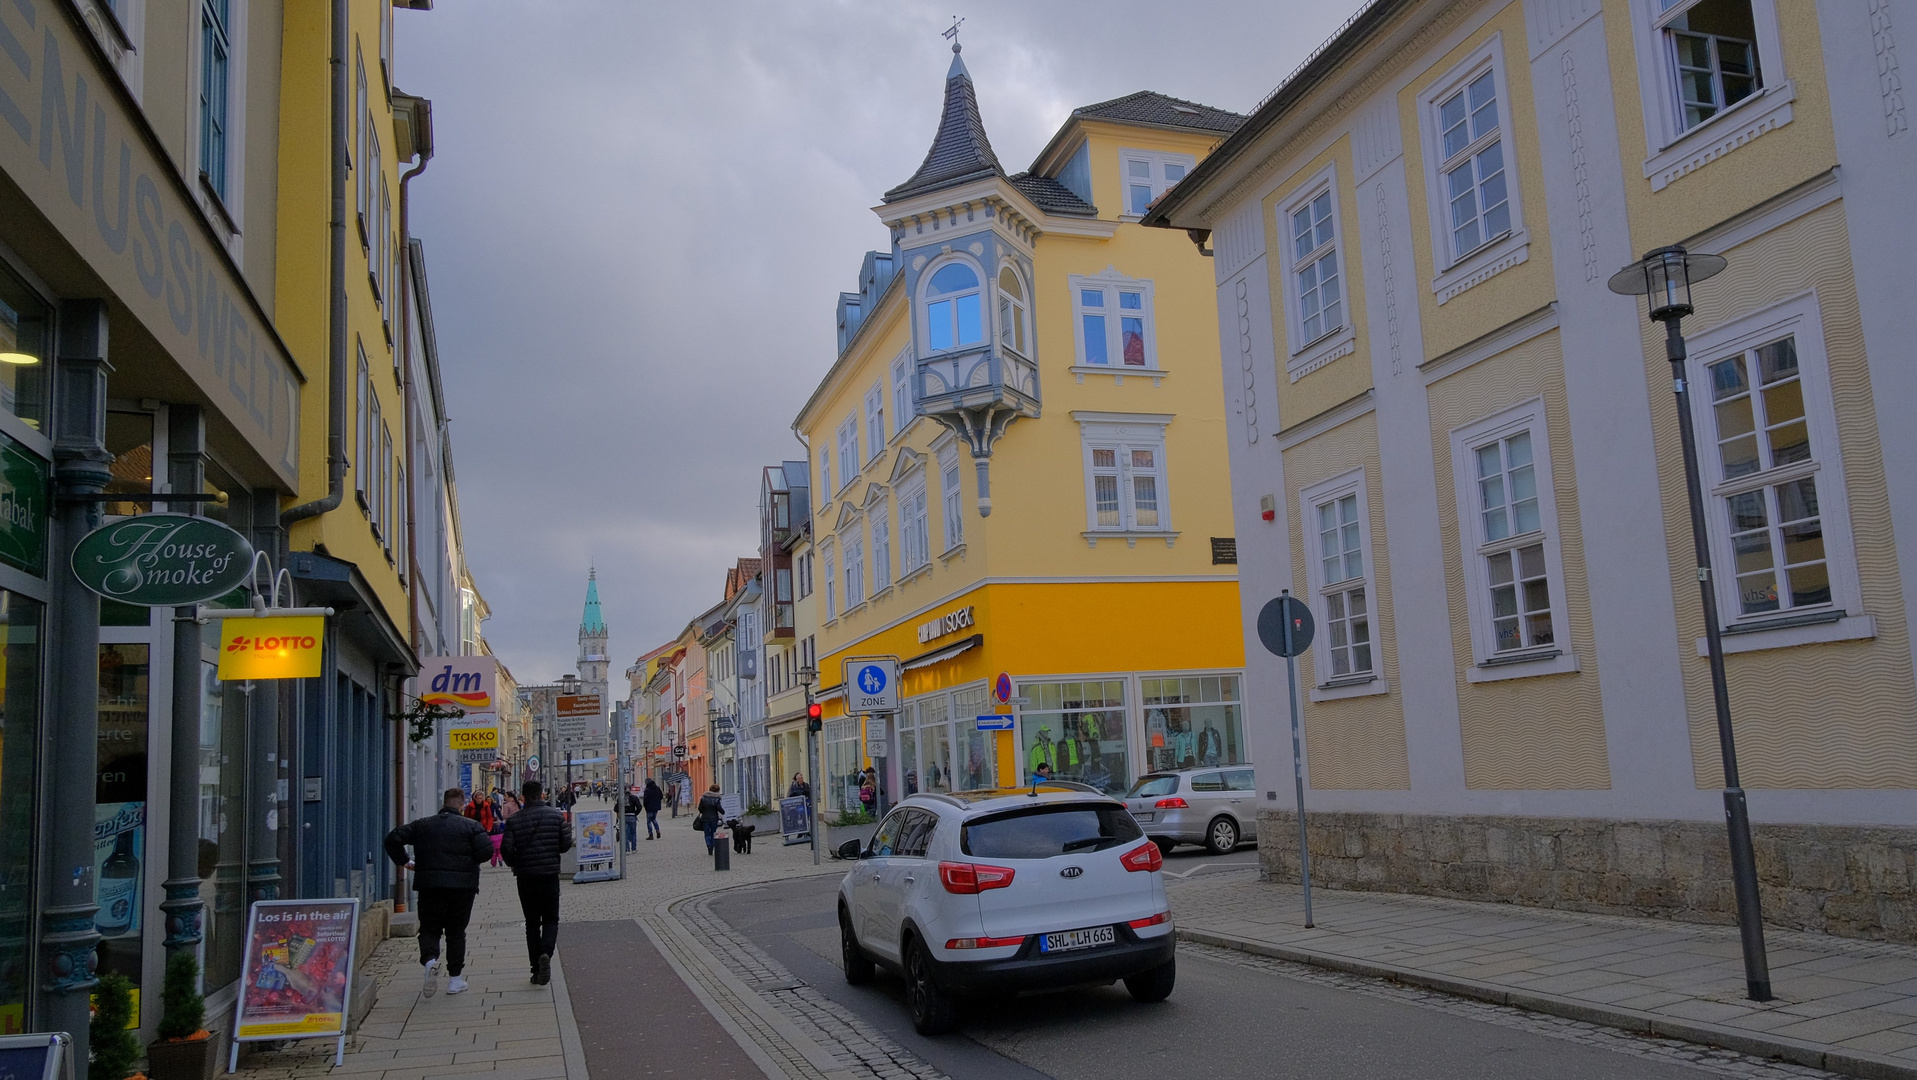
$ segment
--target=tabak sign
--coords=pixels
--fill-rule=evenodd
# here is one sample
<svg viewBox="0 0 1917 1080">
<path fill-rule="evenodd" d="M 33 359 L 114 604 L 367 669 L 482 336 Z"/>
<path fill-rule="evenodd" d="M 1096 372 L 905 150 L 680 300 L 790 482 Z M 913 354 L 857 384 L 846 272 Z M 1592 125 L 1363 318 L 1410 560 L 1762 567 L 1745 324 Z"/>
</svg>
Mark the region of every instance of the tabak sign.
<svg viewBox="0 0 1917 1080">
<path fill-rule="evenodd" d="M 157 512 L 116 521 L 87 534 L 75 545 L 70 568 L 81 583 L 100 596 L 135 605 L 157 607 L 192 605 L 224 596 L 245 584 L 253 563 L 253 548 L 244 536 L 209 518 Z"/>
</svg>

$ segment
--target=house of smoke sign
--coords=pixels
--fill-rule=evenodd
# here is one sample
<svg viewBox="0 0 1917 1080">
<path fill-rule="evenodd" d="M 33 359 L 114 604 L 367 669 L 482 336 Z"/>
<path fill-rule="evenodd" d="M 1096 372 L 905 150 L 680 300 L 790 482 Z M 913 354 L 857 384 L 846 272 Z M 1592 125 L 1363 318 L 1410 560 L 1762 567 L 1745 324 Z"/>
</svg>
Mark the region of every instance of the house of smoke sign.
<svg viewBox="0 0 1917 1080">
<path fill-rule="evenodd" d="M 210 519 L 176 514 L 146 514 L 106 525 L 86 535 L 75 546 L 70 563 L 76 578 L 90 590 L 110 599 L 142 606 L 175 606 L 199 603 L 227 595 L 245 583 L 253 565 L 253 549 L 244 536 Z"/>
</svg>

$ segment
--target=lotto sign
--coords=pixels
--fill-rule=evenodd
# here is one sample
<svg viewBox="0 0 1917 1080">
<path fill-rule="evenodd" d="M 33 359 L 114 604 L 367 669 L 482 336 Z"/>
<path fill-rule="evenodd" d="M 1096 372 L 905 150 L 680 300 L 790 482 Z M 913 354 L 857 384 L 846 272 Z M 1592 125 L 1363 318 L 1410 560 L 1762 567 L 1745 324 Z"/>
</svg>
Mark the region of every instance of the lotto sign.
<svg viewBox="0 0 1917 1080">
<path fill-rule="evenodd" d="M 216 678 L 225 681 L 315 677 L 319 675 L 324 641 L 324 621 L 322 616 L 288 616 L 284 617 L 222 619 L 222 645 Z"/>
<path fill-rule="evenodd" d="M 844 682 L 848 713 L 896 712 L 899 708 L 898 663 L 896 659 L 887 659 L 847 661 Z"/>
</svg>

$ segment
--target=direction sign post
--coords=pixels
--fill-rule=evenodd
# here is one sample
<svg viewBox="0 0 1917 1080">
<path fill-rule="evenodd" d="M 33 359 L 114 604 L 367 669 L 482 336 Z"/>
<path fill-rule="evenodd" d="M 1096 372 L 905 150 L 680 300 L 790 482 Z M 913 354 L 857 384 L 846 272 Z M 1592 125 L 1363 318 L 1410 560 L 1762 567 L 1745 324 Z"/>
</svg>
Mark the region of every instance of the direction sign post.
<svg viewBox="0 0 1917 1080">
<path fill-rule="evenodd" d="M 1306 928 L 1314 927 L 1306 819 L 1299 700 L 1295 657 L 1310 647 L 1315 633 L 1315 626 L 1308 606 L 1285 590 L 1261 609 L 1257 622 L 1258 636 L 1267 650 L 1286 659 L 1287 664 L 1296 803 L 1298 818 L 1300 863 Z"/>
</svg>

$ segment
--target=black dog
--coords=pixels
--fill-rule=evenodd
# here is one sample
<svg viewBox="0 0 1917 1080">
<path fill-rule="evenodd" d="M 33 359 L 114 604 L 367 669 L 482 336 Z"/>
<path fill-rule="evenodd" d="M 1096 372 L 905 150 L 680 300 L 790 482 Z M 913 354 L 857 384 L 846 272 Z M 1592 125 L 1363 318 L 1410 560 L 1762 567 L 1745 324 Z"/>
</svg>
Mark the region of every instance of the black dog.
<svg viewBox="0 0 1917 1080">
<path fill-rule="evenodd" d="M 757 827 L 747 823 L 743 823 L 737 819 L 732 819 L 726 824 L 731 833 L 734 854 L 750 854 L 752 849 L 752 837 Z"/>
</svg>

